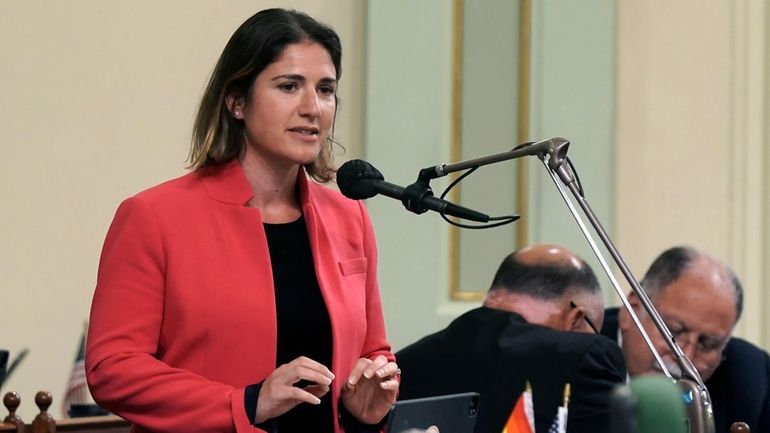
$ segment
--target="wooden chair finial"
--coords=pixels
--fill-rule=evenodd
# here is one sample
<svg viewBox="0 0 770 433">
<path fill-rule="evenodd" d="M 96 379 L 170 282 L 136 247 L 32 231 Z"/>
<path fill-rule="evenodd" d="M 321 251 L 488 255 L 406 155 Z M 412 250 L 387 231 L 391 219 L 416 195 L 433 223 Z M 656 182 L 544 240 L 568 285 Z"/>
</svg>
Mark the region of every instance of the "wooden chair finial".
<svg viewBox="0 0 770 433">
<path fill-rule="evenodd" d="M 2 422 L 11 424 L 16 425 L 16 429 L 17 433 L 22 433 L 24 430 L 24 423 L 22 419 L 15 413 L 20 404 L 21 400 L 19 395 L 15 392 L 7 392 L 4 396 L 3 403 L 9 413 Z"/>
<path fill-rule="evenodd" d="M 32 433 L 56 433 L 56 423 L 54 418 L 47 411 L 53 401 L 51 393 L 47 391 L 39 391 L 35 397 L 35 402 L 40 411 L 40 412 L 33 421 L 32 426 Z"/>
<path fill-rule="evenodd" d="M 750 433 L 750 429 L 748 425 L 746 423 L 742 422 L 736 422 L 731 425 L 730 429 L 730 433 Z"/>
</svg>

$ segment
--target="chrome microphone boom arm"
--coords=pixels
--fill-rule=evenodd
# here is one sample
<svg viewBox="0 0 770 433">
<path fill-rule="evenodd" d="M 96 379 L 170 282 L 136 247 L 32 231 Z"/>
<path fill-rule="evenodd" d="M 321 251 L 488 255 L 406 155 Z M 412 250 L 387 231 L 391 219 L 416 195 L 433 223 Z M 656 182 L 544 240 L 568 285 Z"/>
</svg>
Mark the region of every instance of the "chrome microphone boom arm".
<svg viewBox="0 0 770 433">
<path fill-rule="evenodd" d="M 556 187 L 589 243 L 594 253 L 600 261 L 620 298 L 642 334 L 664 373 L 670 378 L 675 379 L 686 377 L 703 386 L 703 382 L 697 371 L 678 345 L 646 293 L 632 273 L 588 203 L 580 191 L 571 168 L 566 162 L 566 157 L 569 141 L 563 140 L 538 156 L 547 170 Z M 597 245 L 559 181 L 567 187 L 598 235 L 653 322 L 664 338 L 681 368 L 681 376 L 675 378 L 662 360 L 630 305 L 624 292 L 618 283 Z"/>
<path fill-rule="evenodd" d="M 633 275 L 581 192 L 571 167 L 567 161 L 568 140 L 558 137 L 534 143 L 530 143 L 519 146 L 510 151 L 450 164 L 443 164 L 422 169 L 419 174 L 417 181 L 427 183 L 432 179 L 462 170 L 526 156 L 537 156 L 542 162 L 582 232 L 611 282 L 626 309 L 664 374 L 673 381 L 677 382 L 688 398 L 687 409 L 690 433 L 714 433 L 713 409 L 709 393 L 697 370 L 678 345 L 644 290 Z M 562 183 L 568 188 L 599 237 L 664 339 L 674 356 L 680 371 L 675 377 L 662 359 L 623 291 L 615 276 L 576 208 L 565 191 Z"/>
<path fill-rule="evenodd" d="M 709 393 L 697 370 L 678 345 L 644 290 L 633 275 L 581 192 L 571 167 L 567 162 L 566 155 L 569 144 L 567 140 L 554 138 L 549 140 L 554 144 L 538 155 L 594 253 L 598 259 L 625 307 L 665 375 L 679 384 L 687 400 L 688 426 L 690 433 L 713 433 L 715 429 L 713 409 Z M 599 248 L 560 182 L 567 187 L 600 238 L 653 322 L 664 338 L 680 369 L 681 375 L 674 377 L 660 356 L 638 318 Z"/>
</svg>

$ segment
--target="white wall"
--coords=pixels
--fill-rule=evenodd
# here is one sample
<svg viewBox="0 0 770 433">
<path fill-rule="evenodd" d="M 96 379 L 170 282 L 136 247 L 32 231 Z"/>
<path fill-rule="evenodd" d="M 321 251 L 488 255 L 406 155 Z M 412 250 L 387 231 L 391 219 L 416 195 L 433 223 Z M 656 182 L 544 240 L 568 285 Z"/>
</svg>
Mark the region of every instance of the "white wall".
<svg viewBox="0 0 770 433">
<path fill-rule="evenodd" d="M 54 394 L 54 414 L 58 416 L 61 400 L 90 305 L 101 244 L 118 203 L 124 198 L 154 184 L 183 173 L 193 117 L 207 79 L 227 40 L 238 25 L 258 10 L 277 5 L 304 10 L 336 28 L 344 42 L 343 75 L 340 92 L 343 102 L 336 130 L 339 140 L 351 150 L 346 157 L 359 155 L 362 141 L 363 35 L 365 4 L 356 0 L 237 1 L 213 2 L 202 0 L 133 1 L 129 2 L 74 0 L 68 2 L 4 0 L 0 17 L 0 150 L 0 277 L 0 347 L 10 349 L 12 357 L 24 347 L 31 349 L 27 358 L 2 389 L 20 392 L 22 399 L 20 414 L 29 423 L 35 415 L 34 393 L 45 388 Z"/>
<path fill-rule="evenodd" d="M 630 263 L 640 274 L 661 250 L 677 244 L 688 244 L 708 251 L 730 264 L 743 281 L 745 289 L 745 311 L 735 333 L 770 349 L 770 298 L 766 289 L 770 283 L 770 210 L 770 187 L 767 175 L 770 141 L 768 137 L 768 50 L 768 10 L 766 3 L 747 0 L 710 2 L 653 0 L 642 2 L 619 2 L 618 25 L 617 181 L 615 198 L 619 244 L 629 255 Z"/>
<path fill-rule="evenodd" d="M 768 25 L 770 12 L 763 2 L 725 0 L 704 5 L 697 1 L 616 2 L 611 0 L 571 2 L 533 1 L 531 139 L 565 136 L 573 143 L 569 151 L 585 186 L 587 199 L 638 279 L 656 255 L 672 245 L 686 243 L 708 251 L 730 263 L 744 282 L 747 307 L 735 333 L 765 347 L 770 347 L 770 297 L 764 289 L 770 282 L 770 188 L 767 113 L 770 106 Z M 419 2 L 399 1 L 369 3 L 366 155 L 394 183 L 411 184 L 419 168 L 449 160 L 450 124 L 452 4 L 436 0 Z M 396 349 L 435 329 L 478 303 L 449 301 L 448 288 L 447 225 L 435 215 L 416 216 L 405 212 L 396 201 L 380 197 L 369 200 L 380 243 L 383 296 L 389 333 Z M 527 228 L 530 242 L 558 242 L 575 250 L 601 270 L 540 164 L 532 160 L 528 178 L 529 202 Z M 604 285 L 608 303 L 618 303 L 605 278 Z M 480 249 L 477 261 L 500 261 Z M 489 48 L 499 49 L 500 40 L 494 40 Z"/>
<path fill-rule="evenodd" d="M 366 129 L 365 157 L 379 169 L 390 182 L 406 186 L 414 181 L 420 168 L 449 160 L 451 102 L 452 2 L 441 0 L 419 1 L 370 1 L 368 12 Z M 394 348 L 399 348 L 444 325 L 467 305 L 454 306 L 449 302 L 447 225 L 434 212 L 418 215 L 407 212 L 399 202 L 383 197 L 375 197 L 367 201 L 378 239 L 380 262 L 379 278 L 389 337 Z"/>
<path fill-rule="evenodd" d="M 616 174 L 612 163 L 614 155 L 615 68 L 616 58 L 616 8 L 613 0 L 596 0 L 576 2 L 565 2 L 558 0 L 533 1 L 532 33 L 531 138 L 535 140 L 553 137 L 562 137 L 570 140 L 569 156 L 574 165 L 584 189 L 587 201 L 609 235 L 614 236 L 615 221 L 613 197 Z M 529 243 L 554 243 L 564 245 L 585 259 L 596 273 L 604 289 L 607 303 L 616 303 L 617 298 L 584 236 L 572 217 L 541 162 L 533 158 L 528 163 L 528 201 L 529 221 L 523 221 L 527 226 Z"/>
<path fill-rule="evenodd" d="M 372 1 L 369 6 L 366 131 L 366 157 L 392 182 L 406 186 L 414 181 L 420 168 L 451 161 L 451 77 L 453 16 L 452 2 L 437 0 L 415 2 L 414 1 Z M 615 3 L 607 0 L 591 0 L 570 6 L 558 1 L 533 2 L 533 78 L 531 139 L 535 140 L 561 135 L 573 140 L 571 155 L 579 169 L 593 206 L 608 227 L 612 228 L 612 137 Z M 435 213 L 416 215 L 406 212 L 398 202 L 381 196 L 368 200 L 379 242 L 380 262 L 380 280 L 389 336 L 396 350 L 439 328 L 464 311 L 477 306 L 479 302 L 450 301 L 449 296 L 449 226 Z M 516 224 L 527 224 L 530 242 L 553 242 L 565 244 L 590 260 L 590 251 L 541 166 L 533 164 L 530 170 L 528 217 Z M 517 247 L 512 242 L 505 252 L 483 247 L 474 251 L 472 265 L 496 268 L 504 256 Z M 503 53 L 515 52 L 516 40 L 495 39 L 488 44 L 488 49 Z M 485 155 L 478 143 L 463 143 L 463 153 L 469 157 Z M 502 183 L 489 194 L 515 194 L 513 188 Z M 518 144 L 501 139 L 493 153 L 502 152 Z M 488 102 L 475 107 L 480 110 L 511 110 Z M 486 287 L 460 288 L 464 290 L 487 290 L 492 274 L 478 283 Z M 433 191 L 443 191 L 442 182 L 433 181 Z M 465 236 L 476 236 L 477 232 L 469 230 Z"/>
</svg>

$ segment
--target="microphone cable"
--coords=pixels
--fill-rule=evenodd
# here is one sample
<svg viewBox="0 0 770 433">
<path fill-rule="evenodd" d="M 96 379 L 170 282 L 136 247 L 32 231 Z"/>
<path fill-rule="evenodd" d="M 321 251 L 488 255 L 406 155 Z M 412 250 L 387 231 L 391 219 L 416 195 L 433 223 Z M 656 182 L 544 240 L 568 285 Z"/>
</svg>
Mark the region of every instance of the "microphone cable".
<svg viewBox="0 0 770 433">
<path fill-rule="evenodd" d="M 490 221 L 497 221 L 493 223 L 472 225 L 458 222 L 449 219 L 443 212 L 439 212 L 440 216 L 448 223 L 459 228 L 474 229 L 485 229 L 498 227 L 512 223 L 520 219 L 520 215 L 516 214 L 503 216 L 490 217 Z M 475 165 L 467 170 L 450 183 L 440 196 L 441 199 L 445 199 L 448 193 L 462 180 L 478 169 L 479 165 Z M 578 173 L 574 165 L 569 157 L 565 155 L 564 159 L 568 165 L 570 172 L 574 175 L 576 186 L 581 197 L 585 199 L 585 194 L 583 186 Z M 533 144 L 535 142 L 526 142 L 514 147 L 514 150 L 523 148 Z"/>
<path fill-rule="evenodd" d="M 439 212 L 440 216 L 448 223 L 459 228 L 474 229 L 487 229 L 509 224 L 520 219 L 520 215 L 517 214 L 504 216 L 490 217 L 490 221 L 495 221 L 497 222 L 486 224 L 480 224 L 472 225 L 453 221 L 446 216 L 444 212 Z M 459 176 L 453 181 L 450 184 L 442 193 L 439 197 L 443 200 L 452 188 L 458 184 L 463 179 L 480 167 L 478 165 L 470 168 Z"/>
</svg>

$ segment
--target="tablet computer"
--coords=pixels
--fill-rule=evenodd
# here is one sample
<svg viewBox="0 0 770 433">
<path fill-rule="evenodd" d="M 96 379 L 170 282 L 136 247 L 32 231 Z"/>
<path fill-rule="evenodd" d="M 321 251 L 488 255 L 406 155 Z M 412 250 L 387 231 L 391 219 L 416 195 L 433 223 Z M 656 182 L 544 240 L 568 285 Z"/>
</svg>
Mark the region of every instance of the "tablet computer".
<svg viewBox="0 0 770 433">
<path fill-rule="evenodd" d="M 413 429 L 422 430 L 435 425 L 441 433 L 473 433 L 480 401 L 480 394 L 473 392 L 399 401 L 395 402 L 387 416 L 385 433 L 406 433 Z"/>
</svg>

